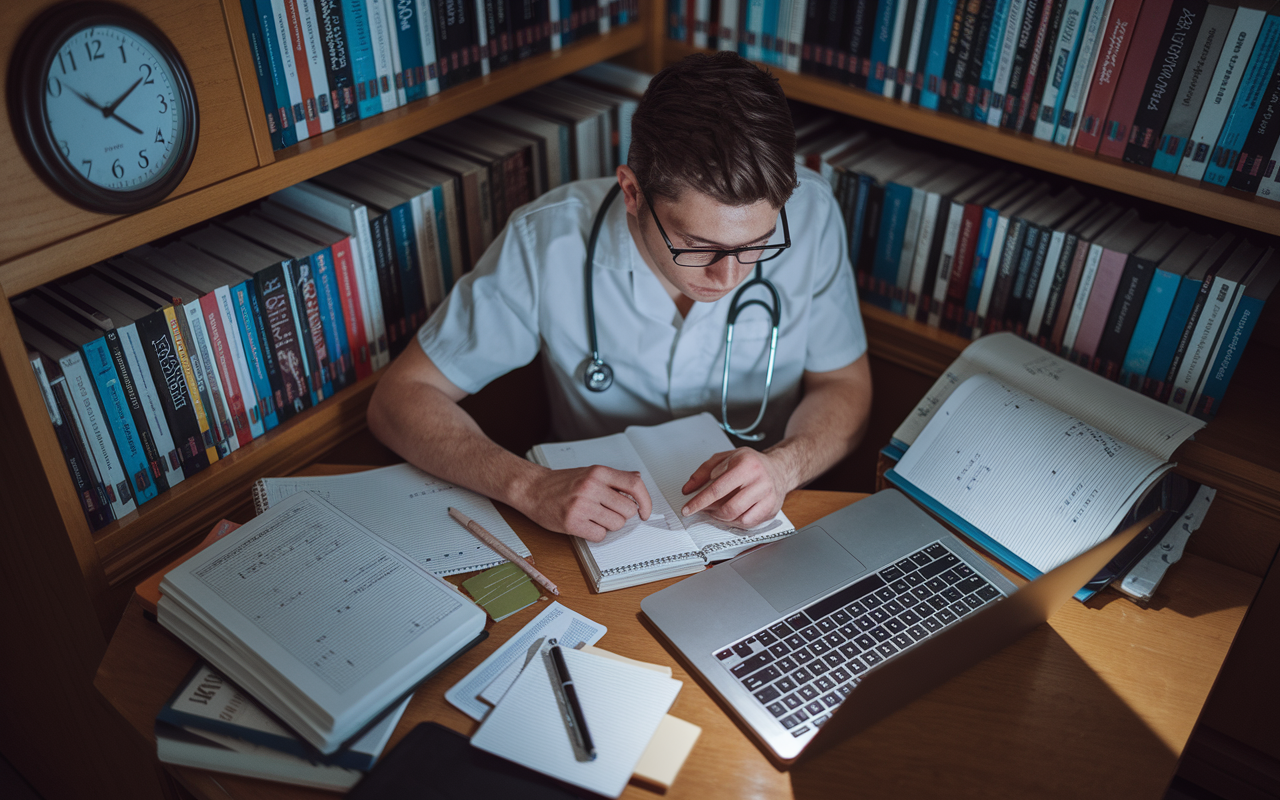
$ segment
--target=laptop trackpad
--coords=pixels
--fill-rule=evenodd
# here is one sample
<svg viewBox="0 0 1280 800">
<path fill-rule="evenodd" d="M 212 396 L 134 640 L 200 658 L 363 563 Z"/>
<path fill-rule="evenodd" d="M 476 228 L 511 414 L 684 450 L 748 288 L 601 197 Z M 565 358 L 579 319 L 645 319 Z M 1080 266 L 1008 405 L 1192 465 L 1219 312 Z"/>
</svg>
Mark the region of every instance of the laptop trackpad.
<svg viewBox="0 0 1280 800">
<path fill-rule="evenodd" d="M 811 598 L 816 597 L 866 571 L 866 567 L 820 527 L 813 526 L 794 536 L 757 551 L 732 560 L 727 564 L 733 568 L 779 612 L 783 612 Z"/>
</svg>

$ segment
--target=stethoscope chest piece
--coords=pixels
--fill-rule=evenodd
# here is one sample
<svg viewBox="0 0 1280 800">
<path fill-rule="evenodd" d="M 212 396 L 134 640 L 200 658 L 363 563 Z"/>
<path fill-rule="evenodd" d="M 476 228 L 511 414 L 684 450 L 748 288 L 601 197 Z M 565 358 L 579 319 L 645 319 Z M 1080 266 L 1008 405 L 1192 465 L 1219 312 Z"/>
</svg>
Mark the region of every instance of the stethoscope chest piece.
<svg viewBox="0 0 1280 800">
<path fill-rule="evenodd" d="M 595 357 L 586 362 L 584 374 L 584 381 L 587 388 L 593 392 L 603 392 L 612 386 L 614 379 L 613 371 L 608 364 Z"/>
</svg>

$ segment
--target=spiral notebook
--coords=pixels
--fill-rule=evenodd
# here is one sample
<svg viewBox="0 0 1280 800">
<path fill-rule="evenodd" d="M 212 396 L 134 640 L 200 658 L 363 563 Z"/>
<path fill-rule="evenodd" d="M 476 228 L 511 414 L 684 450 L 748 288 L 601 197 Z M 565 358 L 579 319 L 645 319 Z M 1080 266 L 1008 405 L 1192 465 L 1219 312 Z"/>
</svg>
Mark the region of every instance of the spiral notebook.
<svg viewBox="0 0 1280 800">
<path fill-rule="evenodd" d="M 571 542 L 596 592 L 604 592 L 699 571 L 711 562 L 727 559 L 758 544 L 787 536 L 796 530 L 783 512 L 751 530 L 743 530 L 700 513 L 684 518 L 677 512 L 688 500 L 680 491 L 694 471 L 715 453 L 735 449 L 712 415 L 704 413 L 654 426 L 629 426 L 624 433 L 592 439 L 536 445 L 529 453 L 530 460 L 554 469 L 601 465 L 620 470 L 640 472 L 654 504 L 649 521 L 634 517 L 599 543 L 571 536 Z"/>
</svg>

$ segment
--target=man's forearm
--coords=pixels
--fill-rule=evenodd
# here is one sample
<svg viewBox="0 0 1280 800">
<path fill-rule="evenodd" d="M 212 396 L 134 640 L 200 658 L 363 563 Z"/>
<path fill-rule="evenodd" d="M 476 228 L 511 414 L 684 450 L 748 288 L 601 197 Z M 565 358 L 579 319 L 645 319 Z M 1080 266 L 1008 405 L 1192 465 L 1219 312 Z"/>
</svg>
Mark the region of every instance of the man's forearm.
<svg viewBox="0 0 1280 800">
<path fill-rule="evenodd" d="M 872 400 L 870 371 L 865 354 L 859 361 L 834 373 L 806 376 L 805 395 L 788 420 L 783 440 L 764 452 L 780 465 L 788 480 L 787 490 L 802 487 L 833 466 L 856 448 L 866 433 Z"/>
</svg>

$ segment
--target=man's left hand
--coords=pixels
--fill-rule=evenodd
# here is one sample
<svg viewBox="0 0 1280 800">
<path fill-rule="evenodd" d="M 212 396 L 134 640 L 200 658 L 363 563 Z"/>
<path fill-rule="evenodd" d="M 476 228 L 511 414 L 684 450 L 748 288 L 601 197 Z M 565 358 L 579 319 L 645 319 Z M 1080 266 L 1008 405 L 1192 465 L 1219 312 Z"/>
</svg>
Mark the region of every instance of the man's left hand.
<svg viewBox="0 0 1280 800">
<path fill-rule="evenodd" d="M 697 492 L 680 511 L 683 517 L 702 511 L 707 511 L 713 518 L 746 528 L 752 528 L 770 519 L 777 514 L 790 487 L 779 464 L 768 455 L 747 447 L 741 447 L 734 450 L 715 454 L 696 470 L 681 490 L 684 495 Z"/>
</svg>

